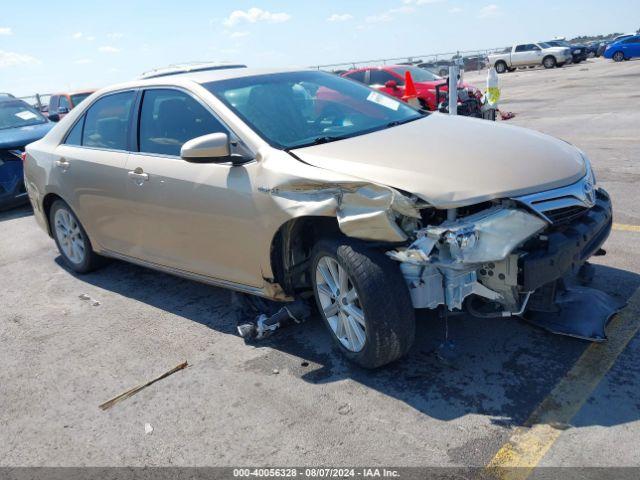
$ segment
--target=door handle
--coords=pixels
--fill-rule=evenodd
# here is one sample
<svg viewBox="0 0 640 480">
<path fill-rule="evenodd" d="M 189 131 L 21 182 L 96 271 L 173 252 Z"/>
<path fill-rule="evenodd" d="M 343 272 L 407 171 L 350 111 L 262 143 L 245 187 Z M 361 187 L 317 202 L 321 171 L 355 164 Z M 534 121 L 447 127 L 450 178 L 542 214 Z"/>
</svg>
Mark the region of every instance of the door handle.
<svg viewBox="0 0 640 480">
<path fill-rule="evenodd" d="M 66 159 L 62 158 L 55 161 L 55 165 L 65 171 L 69 168 L 70 164 Z"/>
</svg>

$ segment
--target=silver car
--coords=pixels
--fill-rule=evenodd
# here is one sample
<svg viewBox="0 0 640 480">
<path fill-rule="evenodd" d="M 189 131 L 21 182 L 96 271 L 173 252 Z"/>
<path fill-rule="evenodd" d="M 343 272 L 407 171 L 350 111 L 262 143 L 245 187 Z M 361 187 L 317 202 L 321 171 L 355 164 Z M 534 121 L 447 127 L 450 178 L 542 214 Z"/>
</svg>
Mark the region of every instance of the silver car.
<svg viewBox="0 0 640 480">
<path fill-rule="evenodd" d="M 461 310 L 473 301 L 474 309 L 505 316 L 523 314 L 534 292 L 545 295 L 546 287 L 586 261 L 605 242 L 611 227 L 611 203 L 605 191 L 598 189 L 586 155 L 568 143 L 530 130 L 490 122 L 421 111 L 359 83 L 320 71 L 263 71 L 243 68 L 170 75 L 118 85 L 98 91 L 66 116 L 45 138 L 28 146 L 25 164 L 26 184 L 38 223 L 53 237 L 68 268 L 82 274 L 102 265 L 104 257 L 113 257 L 196 280 L 280 301 L 289 301 L 310 291 L 337 347 L 350 359 L 370 369 L 393 361 L 408 352 L 414 339 L 415 309 Z"/>
</svg>

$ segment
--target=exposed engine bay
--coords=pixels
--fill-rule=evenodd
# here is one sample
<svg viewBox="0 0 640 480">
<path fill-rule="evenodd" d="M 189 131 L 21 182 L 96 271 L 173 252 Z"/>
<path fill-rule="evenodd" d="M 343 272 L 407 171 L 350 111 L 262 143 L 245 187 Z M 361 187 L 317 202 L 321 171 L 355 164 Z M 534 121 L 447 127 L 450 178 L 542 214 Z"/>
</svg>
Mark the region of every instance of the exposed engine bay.
<svg viewBox="0 0 640 480">
<path fill-rule="evenodd" d="M 520 316 L 528 308 L 552 312 L 556 294 L 556 283 L 569 273 L 574 272 L 584 265 L 589 257 L 601 251 L 600 247 L 608 236 L 611 226 L 611 204 L 605 190 L 595 190 L 589 178 L 572 187 L 575 198 L 557 196 L 552 192 L 548 197 L 503 200 L 488 202 L 472 209 L 455 209 L 428 213 L 423 220 L 430 225 L 415 230 L 415 239 L 406 247 L 387 251 L 387 255 L 398 262 L 408 285 L 414 307 L 432 309 L 442 306 L 451 311 L 464 309 L 478 317 Z"/>
</svg>

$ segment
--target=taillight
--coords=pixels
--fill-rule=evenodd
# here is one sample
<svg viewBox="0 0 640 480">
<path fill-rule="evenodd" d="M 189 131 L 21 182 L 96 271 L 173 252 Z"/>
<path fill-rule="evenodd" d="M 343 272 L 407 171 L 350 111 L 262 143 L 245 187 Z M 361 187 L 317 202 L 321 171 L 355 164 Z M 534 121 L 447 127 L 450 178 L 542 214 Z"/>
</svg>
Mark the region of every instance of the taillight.
<svg viewBox="0 0 640 480">
<path fill-rule="evenodd" d="M 26 152 L 22 152 L 21 156 L 21 160 L 24 162 L 26 159 Z"/>
</svg>

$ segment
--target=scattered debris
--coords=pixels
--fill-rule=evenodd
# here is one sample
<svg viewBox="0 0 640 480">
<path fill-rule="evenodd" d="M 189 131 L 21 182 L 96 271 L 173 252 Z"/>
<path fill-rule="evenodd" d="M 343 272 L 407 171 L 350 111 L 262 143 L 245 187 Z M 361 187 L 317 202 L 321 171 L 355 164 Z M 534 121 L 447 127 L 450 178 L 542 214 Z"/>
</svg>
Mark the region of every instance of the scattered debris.
<svg viewBox="0 0 640 480">
<path fill-rule="evenodd" d="M 154 430 L 153 426 L 151 424 L 147 423 L 146 422 L 144 427 L 145 431 L 145 434 L 148 435 L 152 434 Z"/>
<path fill-rule="evenodd" d="M 606 340 L 605 327 L 612 316 L 621 310 L 624 306 L 624 302 L 619 301 L 602 291 L 582 286 L 573 286 L 560 289 L 556 296 L 554 301 L 557 311 L 533 311 L 524 316 L 525 320 L 550 332 L 556 334 L 564 335 L 595 342 L 602 342 Z"/>
<path fill-rule="evenodd" d="M 301 361 L 301 366 L 303 367 L 307 367 L 309 366 L 309 362 L 305 361 L 303 361 L 302 363 Z"/>
<path fill-rule="evenodd" d="M 276 375 L 280 373 L 278 369 L 273 369 L 272 372 L 275 376 Z"/>
<path fill-rule="evenodd" d="M 242 323 L 236 327 L 240 336 L 247 340 L 261 340 L 273 334 L 277 329 L 294 324 L 299 324 L 305 321 L 310 315 L 311 310 L 307 302 L 302 299 L 298 299 L 293 302 L 289 303 L 282 307 L 274 314 L 269 316 L 263 313 L 258 316 L 254 321 Z"/>
<path fill-rule="evenodd" d="M 148 382 L 133 388 L 98 406 L 103 410 L 107 410 L 117 403 L 121 401 L 134 395 L 140 391 L 156 382 L 169 376 L 181 370 L 186 368 L 189 362 L 185 361 L 172 369 L 161 375 L 153 379 Z"/>
<path fill-rule="evenodd" d="M 341 405 L 340 405 L 338 409 L 338 413 L 341 415 L 346 415 L 350 413 L 351 413 L 352 409 L 350 404 L 349 403 L 345 403 Z"/>
<path fill-rule="evenodd" d="M 92 306 L 99 306 L 100 304 L 101 303 L 97 300 L 93 299 L 87 294 L 83 293 L 84 294 L 79 295 L 79 298 L 84 301 L 91 301 Z"/>
<path fill-rule="evenodd" d="M 513 112 L 506 112 L 499 110 L 498 110 L 500 114 L 501 120 L 508 120 L 513 118 L 517 115 Z"/>
</svg>

